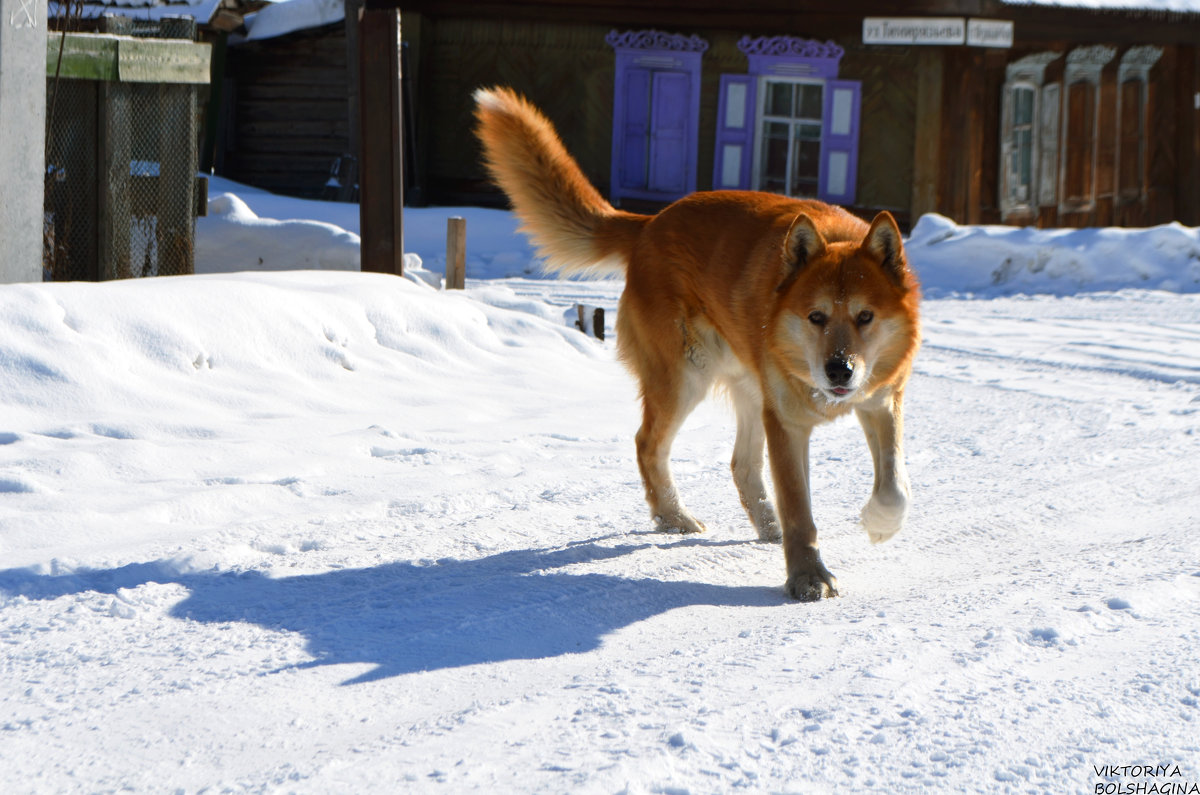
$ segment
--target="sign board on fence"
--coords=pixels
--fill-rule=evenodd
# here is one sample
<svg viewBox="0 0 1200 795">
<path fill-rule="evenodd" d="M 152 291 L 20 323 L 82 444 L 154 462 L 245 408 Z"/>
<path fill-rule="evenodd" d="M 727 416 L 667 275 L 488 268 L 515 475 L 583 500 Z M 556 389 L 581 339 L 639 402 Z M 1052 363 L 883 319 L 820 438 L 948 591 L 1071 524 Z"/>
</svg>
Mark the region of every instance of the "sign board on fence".
<svg viewBox="0 0 1200 795">
<path fill-rule="evenodd" d="M 1014 22 L 1007 20 L 978 19 L 972 18 L 967 21 L 966 36 L 966 44 L 972 46 L 1008 48 L 1013 47 L 1014 31 Z"/>
<path fill-rule="evenodd" d="M 914 17 L 896 18 L 866 17 L 863 21 L 863 44 L 915 45 L 962 45 L 965 40 L 965 19 L 960 17 L 952 18 L 926 18 Z"/>
</svg>

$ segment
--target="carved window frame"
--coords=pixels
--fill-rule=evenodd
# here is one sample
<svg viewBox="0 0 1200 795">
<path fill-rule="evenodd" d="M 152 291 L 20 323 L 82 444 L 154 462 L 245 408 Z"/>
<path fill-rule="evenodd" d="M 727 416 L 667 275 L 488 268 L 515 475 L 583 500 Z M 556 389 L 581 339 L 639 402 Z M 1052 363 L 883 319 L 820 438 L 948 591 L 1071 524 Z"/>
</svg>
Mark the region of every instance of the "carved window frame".
<svg viewBox="0 0 1200 795">
<path fill-rule="evenodd" d="M 1044 83 L 1046 68 L 1060 57 L 1062 53 L 1045 52 L 1029 55 L 1008 65 L 1002 96 L 998 201 L 1002 214 L 1028 213 L 1036 214 L 1039 206 L 1054 204 L 1056 199 L 1058 151 L 1060 85 Z M 1028 183 L 1019 185 L 1023 192 L 1014 185 L 1013 159 L 1021 151 L 1017 138 L 1018 126 L 1015 122 L 1015 97 L 1019 91 L 1032 91 L 1032 112 L 1028 126 L 1030 170 Z"/>
<path fill-rule="evenodd" d="M 762 163 L 766 90 L 768 83 L 819 84 L 822 89 L 822 107 L 820 119 L 820 160 L 816 197 L 834 204 L 854 204 L 856 193 L 861 105 L 861 81 L 840 79 L 838 75 L 844 49 L 832 41 L 820 41 L 789 36 L 743 37 L 736 44 L 748 60 L 748 72 L 744 74 L 722 73 L 718 106 L 718 122 L 714 156 L 713 189 L 751 189 L 759 185 Z"/>
<path fill-rule="evenodd" d="M 1090 212 L 1096 208 L 1100 128 L 1101 76 L 1104 69 L 1116 54 L 1116 48 L 1104 45 L 1075 48 L 1068 53 L 1064 71 L 1062 100 L 1065 113 L 1061 126 L 1059 184 L 1059 213 Z M 1068 194 L 1068 188 L 1079 187 L 1069 184 L 1072 158 L 1079 158 L 1076 162 L 1086 164 L 1087 187 L 1076 195 Z M 1079 96 L 1081 101 L 1090 101 L 1090 118 L 1082 120 L 1087 130 L 1074 129 L 1072 123 L 1074 118 L 1070 111 L 1074 96 Z M 1076 154 L 1079 148 L 1084 145 L 1077 134 L 1086 132 L 1086 151 Z"/>
<path fill-rule="evenodd" d="M 1135 46 L 1125 52 L 1118 67 L 1117 87 L 1116 138 L 1116 161 L 1114 167 L 1115 193 L 1118 204 L 1136 203 L 1146 199 L 1148 184 L 1148 166 L 1147 162 L 1149 119 L 1149 75 L 1152 68 L 1162 56 L 1163 48 L 1154 46 Z M 1124 172 L 1128 169 L 1128 143 L 1133 138 L 1136 162 L 1136 171 L 1130 180 Z M 1130 114 L 1126 104 L 1129 100 L 1126 89 L 1127 83 L 1137 86 L 1137 107 Z M 1126 129 L 1126 122 L 1131 122 L 1137 127 L 1132 131 Z"/>
</svg>

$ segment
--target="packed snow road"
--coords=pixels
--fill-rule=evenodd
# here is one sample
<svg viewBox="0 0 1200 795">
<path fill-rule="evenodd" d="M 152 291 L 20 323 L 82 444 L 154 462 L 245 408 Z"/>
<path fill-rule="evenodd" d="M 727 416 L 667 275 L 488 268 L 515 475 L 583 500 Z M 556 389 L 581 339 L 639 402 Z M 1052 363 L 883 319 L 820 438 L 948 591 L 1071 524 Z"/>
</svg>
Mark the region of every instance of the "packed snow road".
<svg viewBox="0 0 1200 795">
<path fill-rule="evenodd" d="M 907 396 L 907 450 L 915 504 L 906 530 L 876 548 L 854 524 L 871 484 L 870 460 L 858 426 L 848 421 L 819 429 L 813 443 L 813 502 L 826 562 L 839 578 L 842 598 L 801 605 L 784 598 L 781 548 L 756 542 L 729 475 L 734 422 L 719 400 L 702 405 L 680 435 L 673 457 L 682 495 L 710 532 L 693 538 L 652 534 L 632 453 L 637 399 L 608 342 L 589 341 L 561 320 L 573 300 L 615 308 L 617 283 L 480 282 L 460 296 L 370 274 L 293 273 L 1 288 L 0 295 L 0 779 L 6 792 L 110 791 L 435 792 L 1023 791 L 1094 792 L 1099 785 L 1200 783 L 1200 437 L 1200 295 L 1140 292 L 926 301 L 923 348 Z M 1158 778 L 1134 777 L 1120 765 L 1162 765 Z"/>
</svg>

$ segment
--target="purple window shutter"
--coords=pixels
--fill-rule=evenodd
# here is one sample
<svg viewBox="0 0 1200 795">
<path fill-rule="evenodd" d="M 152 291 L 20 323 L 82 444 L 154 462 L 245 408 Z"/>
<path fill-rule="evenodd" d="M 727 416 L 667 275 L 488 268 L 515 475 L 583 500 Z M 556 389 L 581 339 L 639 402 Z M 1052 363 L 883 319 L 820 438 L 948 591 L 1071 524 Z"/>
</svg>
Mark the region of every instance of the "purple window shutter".
<svg viewBox="0 0 1200 795">
<path fill-rule="evenodd" d="M 827 202 L 846 205 L 853 204 L 856 197 L 857 162 L 859 141 L 861 94 L 861 81 L 826 80 L 823 114 L 822 145 L 819 190 L 819 198 Z"/>
<path fill-rule="evenodd" d="M 650 107 L 651 73 L 649 69 L 631 68 L 624 74 L 623 119 L 620 151 L 618 159 L 620 166 L 619 185 L 624 188 L 645 189 L 647 182 L 647 147 L 650 128 Z"/>
<path fill-rule="evenodd" d="M 647 187 L 651 190 L 672 193 L 684 193 L 687 187 L 687 143 L 688 113 L 691 82 L 688 73 L 669 71 L 654 72 L 652 97 L 649 183 Z"/>
<path fill-rule="evenodd" d="M 752 75 L 722 74 L 720 78 L 720 87 L 712 188 L 716 190 L 729 189 L 750 189 L 751 181 L 757 77 Z"/>
</svg>

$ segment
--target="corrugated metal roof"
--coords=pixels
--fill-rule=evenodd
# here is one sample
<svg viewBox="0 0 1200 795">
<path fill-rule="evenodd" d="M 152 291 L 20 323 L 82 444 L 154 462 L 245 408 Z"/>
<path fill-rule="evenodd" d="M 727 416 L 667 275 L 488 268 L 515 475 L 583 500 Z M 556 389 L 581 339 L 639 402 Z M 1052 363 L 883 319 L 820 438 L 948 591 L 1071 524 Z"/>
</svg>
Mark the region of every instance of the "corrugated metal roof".
<svg viewBox="0 0 1200 795">
<path fill-rule="evenodd" d="M 106 14 L 118 14 L 138 20 L 157 20 L 171 16 L 190 16 L 199 24 L 209 23 L 221 4 L 222 0 L 197 0 L 193 2 L 164 2 L 160 0 L 106 0 L 102 2 L 88 2 L 83 5 L 81 11 L 84 18 L 99 17 Z M 67 2 L 49 1 L 48 12 L 50 17 L 69 16 L 80 11 L 79 7 Z"/>
</svg>

